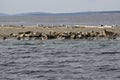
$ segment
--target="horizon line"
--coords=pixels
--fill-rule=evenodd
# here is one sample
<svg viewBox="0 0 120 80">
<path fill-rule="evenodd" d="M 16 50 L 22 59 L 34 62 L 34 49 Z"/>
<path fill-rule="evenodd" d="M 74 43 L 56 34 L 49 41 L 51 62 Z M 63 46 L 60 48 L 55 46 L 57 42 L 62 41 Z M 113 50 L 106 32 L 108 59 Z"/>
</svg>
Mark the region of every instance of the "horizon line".
<svg viewBox="0 0 120 80">
<path fill-rule="evenodd" d="M 48 12 L 36 11 L 31 11 L 29 12 L 30 11 L 26 12 L 21 13 L 23 12 L 19 13 L 12 13 L 14 14 L 8 13 L 0 12 L 1 14 L 12 15 L 22 14 L 33 13 L 38 13 L 51 14 L 61 14 L 74 13 L 94 13 L 99 12 L 97 13 L 102 12 L 117 12 L 118 11 L 119 13 L 120 10 L 95 10 L 93 11 L 81 11 L 69 12 Z"/>
</svg>

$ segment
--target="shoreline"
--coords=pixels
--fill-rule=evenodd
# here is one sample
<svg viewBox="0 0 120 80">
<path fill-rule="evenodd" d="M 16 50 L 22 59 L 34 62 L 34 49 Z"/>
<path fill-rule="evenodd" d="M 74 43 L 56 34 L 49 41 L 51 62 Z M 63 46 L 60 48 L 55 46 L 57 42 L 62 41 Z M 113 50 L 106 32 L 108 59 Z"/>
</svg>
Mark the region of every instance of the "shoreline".
<svg viewBox="0 0 120 80">
<path fill-rule="evenodd" d="M 63 38 L 75 39 L 77 38 L 82 39 L 87 38 L 85 39 L 100 38 L 112 39 L 115 38 L 120 37 L 120 27 L 104 26 L 86 26 L 82 25 L 70 26 L 63 25 L 59 26 L 45 26 L 41 25 L 37 26 L 39 25 L 33 26 L 9 26 L 9 25 L 5 27 L 1 26 L 0 27 L 0 38 L 4 39 L 11 38 L 17 38 L 17 40 L 19 36 L 20 39 L 25 38 L 31 38 L 35 37 L 40 38 L 46 37 L 46 39 L 52 39 L 52 37 L 55 38 L 61 38 L 65 39 Z"/>
</svg>

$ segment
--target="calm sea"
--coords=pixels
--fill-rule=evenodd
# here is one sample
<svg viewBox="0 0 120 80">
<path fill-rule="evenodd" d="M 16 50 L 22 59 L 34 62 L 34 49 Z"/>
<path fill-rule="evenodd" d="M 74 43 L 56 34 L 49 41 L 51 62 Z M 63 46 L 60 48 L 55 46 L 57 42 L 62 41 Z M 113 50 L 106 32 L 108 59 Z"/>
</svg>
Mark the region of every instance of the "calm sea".
<svg viewBox="0 0 120 80">
<path fill-rule="evenodd" d="M 95 40 L 91 41 L 87 40 L 43 40 L 45 41 L 39 40 L 18 40 L 8 39 L 6 40 L 0 40 L 0 80 L 120 80 L 120 41 L 118 40 Z"/>
<path fill-rule="evenodd" d="M 103 24 L 104 25 L 120 25 L 120 13 L 92 13 L 94 14 L 90 13 L 92 14 L 86 14 L 70 15 L 62 15 L 56 16 L 58 15 L 40 16 L 0 16 L 0 24 L 5 24 L 20 25 L 34 25 L 39 24 L 52 25 L 52 24 L 56 25 L 61 24 L 67 24 L 71 25 L 75 24 L 88 25 L 99 25 Z"/>
</svg>

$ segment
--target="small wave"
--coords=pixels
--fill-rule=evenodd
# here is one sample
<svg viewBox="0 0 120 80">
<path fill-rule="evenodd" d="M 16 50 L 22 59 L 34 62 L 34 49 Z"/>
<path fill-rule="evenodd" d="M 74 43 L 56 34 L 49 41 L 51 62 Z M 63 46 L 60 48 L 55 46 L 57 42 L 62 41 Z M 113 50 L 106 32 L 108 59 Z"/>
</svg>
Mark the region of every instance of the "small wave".
<svg viewBox="0 0 120 80">
<path fill-rule="evenodd" d="M 12 45 L 35 45 L 37 44 L 31 43 L 15 43 Z"/>
<path fill-rule="evenodd" d="M 0 78 L 0 80 L 16 80 L 13 78 Z"/>
<path fill-rule="evenodd" d="M 41 41 L 39 41 L 33 40 L 35 41 L 29 40 L 20 40 L 22 41 L 17 41 L 10 43 L 14 46 L 21 45 L 27 45 L 25 46 L 29 45 L 27 46 L 36 45 L 45 44 Z"/>
<path fill-rule="evenodd" d="M 44 75 L 39 75 L 37 76 L 33 77 L 35 78 L 43 78 L 47 76 Z"/>
<path fill-rule="evenodd" d="M 12 67 L 17 66 L 16 62 L 6 62 L 8 63 L 4 63 L 0 64 L 0 66 L 2 66 L 6 67 L 7 66 Z"/>
<path fill-rule="evenodd" d="M 67 63 L 65 64 L 72 63 L 80 63 L 80 61 L 78 60 L 67 60 L 59 62 L 60 64 Z"/>
<path fill-rule="evenodd" d="M 19 72 L 19 73 L 24 74 L 31 75 L 36 74 L 40 74 L 43 73 L 41 74 L 48 73 L 57 73 L 53 70 L 49 69 L 50 70 L 24 70 Z"/>
<path fill-rule="evenodd" d="M 119 54 L 120 52 L 102 52 L 99 54 Z"/>
<path fill-rule="evenodd" d="M 120 72 L 120 68 L 117 68 L 111 65 L 103 65 L 101 66 L 96 66 L 97 70 L 95 71 L 106 72 L 111 71 L 114 72 L 112 71 L 119 72 Z"/>
<path fill-rule="evenodd" d="M 118 76 L 114 77 L 120 79 L 120 75 Z"/>
<path fill-rule="evenodd" d="M 19 57 L 22 58 L 31 58 L 31 56 L 22 56 L 24 57 Z"/>
</svg>

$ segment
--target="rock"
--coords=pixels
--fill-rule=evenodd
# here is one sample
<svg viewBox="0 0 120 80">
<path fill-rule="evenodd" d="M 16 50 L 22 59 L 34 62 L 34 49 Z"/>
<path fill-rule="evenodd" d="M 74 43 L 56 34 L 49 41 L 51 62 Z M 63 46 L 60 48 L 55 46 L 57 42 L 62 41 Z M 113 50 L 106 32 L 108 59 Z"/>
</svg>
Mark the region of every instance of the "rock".
<svg viewBox="0 0 120 80">
<path fill-rule="evenodd" d="M 17 40 L 21 40 L 20 36 L 17 36 Z"/>
<path fill-rule="evenodd" d="M 41 37 L 42 35 L 42 33 L 38 32 L 33 33 L 34 35 L 34 37 Z"/>
<path fill-rule="evenodd" d="M 105 37 L 109 39 L 113 39 L 113 37 L 115 33 L 111 31 L 106 31 L 108 30 L 104 29 Z"/>
<path fill-rule="evenodd" d="M 4 37 L 3 36 L 3 40 L 6 40 L 8 38 Z"/>
</svg>

